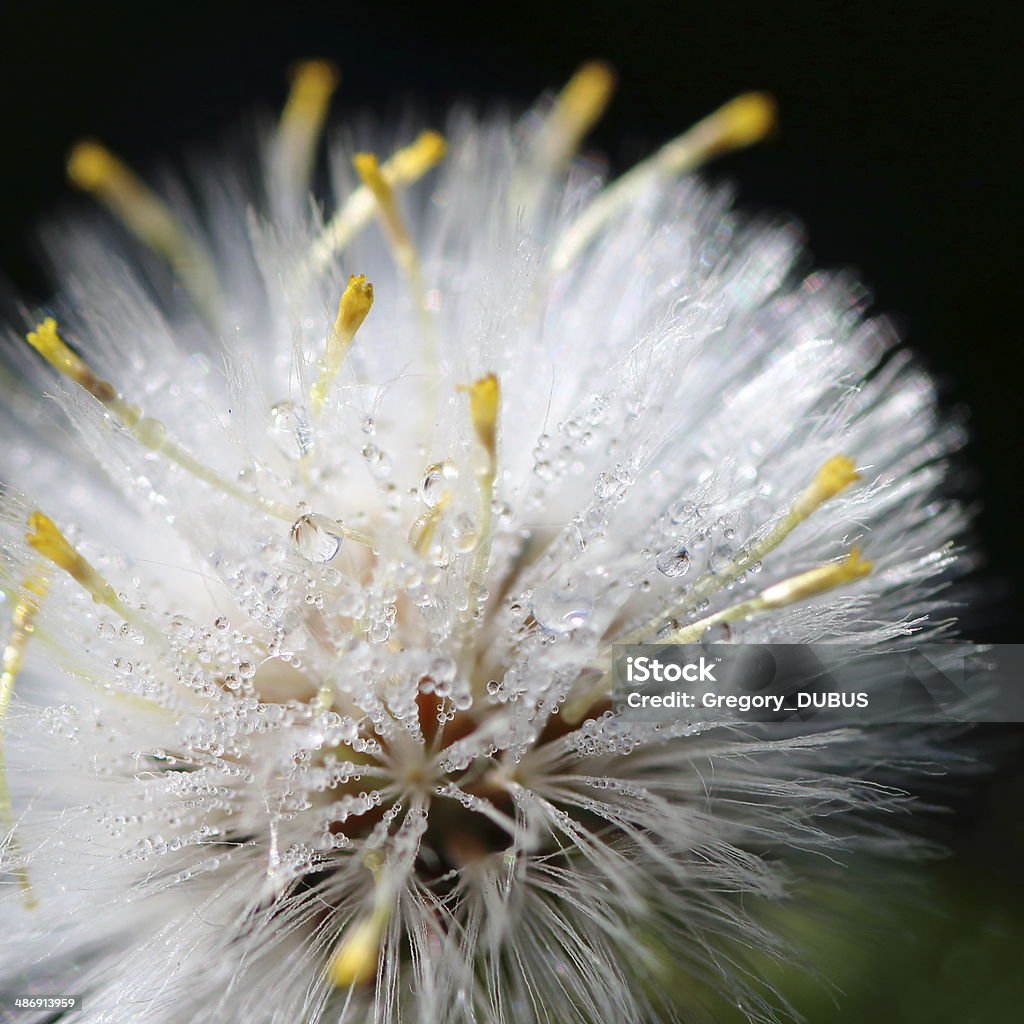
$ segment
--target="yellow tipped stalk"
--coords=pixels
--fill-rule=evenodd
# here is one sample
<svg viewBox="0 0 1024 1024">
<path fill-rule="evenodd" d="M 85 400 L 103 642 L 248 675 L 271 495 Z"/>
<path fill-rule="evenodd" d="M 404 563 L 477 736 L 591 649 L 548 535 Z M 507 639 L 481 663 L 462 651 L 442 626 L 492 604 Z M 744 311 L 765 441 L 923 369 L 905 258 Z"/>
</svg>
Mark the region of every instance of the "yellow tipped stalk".
<svg viewBox="0 0 1024 1024">
<path fill-rule="evenodd" d="M 854 547 L 842 561 L 821 566 L 772 586 L 763 591 L 759 599 L 764 609 L 778 609 L 817 596 L 869 575 L 873 567 L 871 562 L 861 558 L 859 549 Z"/>
<path fill-rule="evenodd" d="M 318 415 L 327 396 L 331 384 L 342 365 L 356 333 L 368 314 L 373 302 L 373 287 L 363 275 L 352 275 L 340 300 L 336 319 L 332 330 L 328 335 L 326 355 L 321 375 L 311 388 L 313 414 Z"/>
<path fill-rule="evenodd" d="M 558 170 L 573 156 L 582 140 L 605 111 L 614 91 L 616 75 L 610 65 L 602 61 L 590 61 L 581 66 L 567 83 L 557 97 L 550 113 L 540 130 L 537 142 L 537 161 L 549 169 Z"/>
<path fill-rule="evenodd" d="M 317 59 L 301 62 L 294 70 L 289 95 L 283 111 L 274 144 L 273 156 L 281 184 L 292 202 L 298 206 L 308 188 L 314 163 L 317 144 L 321 137 L 329 108 L 330 99 L 340 80 L 338 70 L 331 62 Z"/>
<path fill-rule="evenodd" d="M 841 561 L 820 566 L 771 586 L 755 597 L 730 606 L 714 614 L 659 637 L 659 643 L 674 644 L 688 644 L 698 642 L 708 630 L 715 626 L 744 620 L 756 615 L 786 607 L 832 591 L 869 575 L 874 564 L 862 558 L 859 549 L 854 548 Z M 602 679 L 589 689 L 567 702 L 564 709 L 564 719 L 571 724 L 579 722 L 597 701 L 606 697 L 611 690 L 611 672 L 606 672 Z"/>
<path fill-rule="evenodd" d="M 424 346 L 424 360 L 428 376 L 435 376 L 439 360 L 439 343 L 434 325 L 426 309 L 425 290 L 418 255 L 395 198 L 394 189 L 384 168 L 379 163 L 375 155 L 368 153 L 357 153 L 352 160 L 357 174 L 374 199 L 382 228 L 387 239 L 395 262 L 405 279 L 410 292 Z"/>
<path fill-rule="evenodd" d="M 856 471 L 854 463 L 847 456 L 837 455 L 826 461 L 819 470 L 815 478 L 794 504 L 791 514 L 805 518 L 827 501 L 839 494 L 862 477 Z"/>
<path fill-rule="evenodd" d="M 651 157 L 637 165 L 605 188 L 582 213 L 576 222 L 570 226 L 552 252 L 551 265 L 553 271 L 560 272 L 569 267 L 606 223 L 618 212 L 628 206 L 653 182 L 661 178 L 677 176 L 692 172 L 712 159 L 759 142 L 771 132 L 776 123 L 776 103 L 769 95 L 761 92 L 751 92 L 735 98 L 665 145 Z"/>
<path fill-rule="evenodd" d="M 133 438 L 147 449 L 160 454 L 202 482 L 242 502 L 290 523 L 295 519 L 294 508 L 263 496 L 250 493 L 208 467 L 168 438 L 165 426 L 159 420 L 143 416 L 138 407 L 124 400 L 110 383 L 101 378 L 65 344 L 58 334 L 56 321 L 48 317 L 26 336 L 28 342 L 49 364 L 101 402 L 126 429 Z M 372 545 L 371 539 L 360 532 L 343 527 L 344 537 L 368 546 Z"/>
<path fill-rule="evenodd" d="M 82 387 L 103 404 L 116 400 L 117 396 L 113 386 L 96 376 L 86 363 L 67 346 L 58 334 L 56 321 L 50 317 L 45 319 L 32 331 L 26 335 L 27 341 L 43 359 L 63 375 Z"/>
<path fill-rule="evenodd" d="M 773 98 L 764 92 L 750 92 L 734 98 L 695 126 L 688 134 L 690 141 L 686 146 L 680 145 L 673 150 L 674 158 L 664 157 L 665 169 L 679 174 L 716 156 L 756 144 L 769 135 L 777 123 L 777 107 Z"/>
<path fill-rule="evenodd" d="M 358 153 L 353 158 L 353 166 L 361 182 L 371 193 L 376 201 L 380 222 L 391 246 L 395 261 L 403 272 L 410 276 L 416 271 L 416 254 L 406 226 L 398 208 L 393 189 L 374 154 L 368 153 Z"/>
<path fill-rule="evenodd" d="M 852 460 L 844 455 L 835 455 L 824 462 L 809 485 L 801 492 L 781 519 L 725 565 L 696 579 L 670 608 L 659 611 L 658 615 L 614 638 L 613 643 L 629 644 L 642 642 L 657 632 L 661 626 L 723 590 L 781 545 L 793 530 L 824 504 L 841 493 L 861 478 Z M 670 643 L 688 643 L 700 638 L 711 625 L 740 619 L 752 614 L 777 608 L 814 595 L 813 587 L 819 585 L 828 590 L 870 573 L 871 563 L 861 560 L 855 548 L 844 562 L 819 568 L 779 584 L 753 599 L 733 606 L 660 639 Z M 566 721 L 577 722 L 595 702 L 607 696 L 611 685 L 611 673 L 607 670 L 610 648 L 592 666 L 604 673 L 592 688 L 570 701 L 564 712 Z"/>
<path fill-rule="evenodd" d="M 773 585 L 754 598 L 738 603 L 680 629 L 663 638 L 661 642 L 685 644 L 698 641 L 709 628 L 719 624 L 739 621 L 755 615 L 789 606 L 829 592 L 866 576 L 872 571 L 873 563 L 861 558 L 859 549 L 853 548 L 842 561 L 823 565 Z"/>
<path fill-rule="evenodd" d="M 88 593 L 94 602 L 105 605 L 127 619 L 127 610 L 119 599 L 115 590 L 63 535 L 52 520 L 41 512 L 35 511 L 28 518 L 29 531 L 26 535 L 26 541 L 35 551 L 69 575 Z"/>
<path fill-rule="evenodd" d="M 352 193 L 327 225 L 311 250 L 309 259 L 302 268 L 302 273 L 321 273 L 330 262 L 373 217 L 377 206 L 374 194 L 364 183 Z M 446 141 L 437 131 L 424 131 L 411 144 L 397 151 L 379 167 L 380 177 L 393 192 L 415 182 L 440 162 L 446 153 Z"/>
<path fill-rule="evenodd" d="M 493 460 L 496 453 L 496 432 L 500 400 L 500 390 L 497 377 L 492 373 L 467 386 L 460 386 L 460 390 L 467 392 L 469 396 L 470 419 L 478 440 Z"/>
<path fill-rule="evenodd" d="M 212 324 L 218 322 L 220 302 L 214 268 L 206 252 L 190 237 L 163 200 L 158 196 L 123 162 L 98 142 L 86 139 L 75 145 L 68 157 L 67 174 L 73 184 L 96 197 L 144 244 L 164 259 L 192 296 L 198 308 Z"/>
<path fill-rule="evenodd" d="M 658 616 L 616 638 L 615 643 L 637 643 L 656 631 L 664 621 L 675 617 L 685 609 L 709 598 L 727 586 L 781 545 L 786 538 L 814 512 L 831 499 L 837 496 L 861 478 L 851 459 L 844 455 L 835 455 L 822 464 L 812 481 L 794 501 L 783 517 L 728 563 L 715 571 L 705 573 L 686 589 L 677 603 L 667 611 L 660 612 Z"/>
</svg>

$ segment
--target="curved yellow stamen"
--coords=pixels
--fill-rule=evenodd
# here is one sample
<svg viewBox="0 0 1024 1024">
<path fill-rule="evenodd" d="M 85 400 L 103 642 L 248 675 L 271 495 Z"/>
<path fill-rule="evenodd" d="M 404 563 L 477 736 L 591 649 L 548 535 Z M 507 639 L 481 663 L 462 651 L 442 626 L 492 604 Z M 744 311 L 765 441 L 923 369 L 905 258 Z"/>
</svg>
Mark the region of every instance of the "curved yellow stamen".
<svg viewBox="0 0 1024 1024">
<path fill-rule="evenodd" d="M 220 302 L 215 269 L 207 253 L 184 229 L 165 202 L 154 192 L 125 164 L 101 144 L 92 140 L 84 140 L 74 146 L 67 161 L 67 172 L 70 180 L 81 189 L 94 195 L 142 242 L 164 259 L 192 296 L 200 312 L 213 324 L 218 323 Z"/>
<path fill-rule="evenodd" d="M 340 79 L 337 67 L 328 61 L 317 59 L 300 62 L 294 70 L 289 95 L 283 110 L 274 142 L 273 154 L 274 168 L 289 200 L 297 205 L 301 202 L 309 186 L 317 147 L 328 112 L 330 99 Z"/>
</svg>

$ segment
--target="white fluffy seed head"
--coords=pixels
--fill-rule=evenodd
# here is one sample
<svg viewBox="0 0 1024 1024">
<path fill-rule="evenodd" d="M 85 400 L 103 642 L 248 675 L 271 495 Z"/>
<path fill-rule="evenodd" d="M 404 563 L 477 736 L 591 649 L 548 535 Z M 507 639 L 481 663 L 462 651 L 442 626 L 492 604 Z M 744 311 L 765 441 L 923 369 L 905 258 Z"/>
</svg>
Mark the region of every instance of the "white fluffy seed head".
<svg viewBox="0 0 1024 1024">
<path fill-rule="evenodd" d="M 61 286 L 33 354 L 22 351 L 3 411 L 1 576 L 10 614 L 4 682 L 5 929 L 0 939 L 0 985 L 84 993 L 83 1022 L 647 1020 L 719 986 L 756 1016 L 768 1006 L 741 968 L 742 948 L 772 945 L 749 898 L 783 895 L 791 859 L 836 845 L 835 811 L 849 812 L 844 841 L 893 849 L 893 840 L 864 814 L 898 804 L 897 794 L 857 780 L 867 767 L 902 755 L 876 735 L 842 732 L 763 742 L 697 720 L 671 725 L 626 723 L 607 709 L 602 671 L 610 642 L 724 628 L 733 640 L 798 643 L 847 637 L 867 646 L 944 631 L 937 580 L 951 568 L 962 512 L 935 496 L 962 433 L 937 419 L 932 383 L 895 345 L 887 324 L 863 319 L 864 294 L 844 275 L 793 276 L 800 244 L 789 224 L 753 224 L 731 210 L 728 194 L 648 168 L 609 202 L 591 163 L 566 164 L 555 121 L 533 114 L 519 123 L 454 115 L 446 159 L 417 184 L 402 162 L 352 166 L 354 145 L 331 143 L 327 227 L 306 195 L 301 160 L 283 160 L 281 147 L 307 145 L 293 122 L 265 144 L 263 194 L 247 192 L 238 166 L 215 163 L 156 203 L 144 225 L 94 187 L 172 271 L 109 224 L 65 223 L 47 239 Z M 804 577 L 861 544 L 872 574 L 831 568 L 812 588 Z M 735 620 L 713 617 L 774 585 L 787 595 Z M 364 275 L 363 308 L 338 306 L 351 275 Z"/>
</svg>

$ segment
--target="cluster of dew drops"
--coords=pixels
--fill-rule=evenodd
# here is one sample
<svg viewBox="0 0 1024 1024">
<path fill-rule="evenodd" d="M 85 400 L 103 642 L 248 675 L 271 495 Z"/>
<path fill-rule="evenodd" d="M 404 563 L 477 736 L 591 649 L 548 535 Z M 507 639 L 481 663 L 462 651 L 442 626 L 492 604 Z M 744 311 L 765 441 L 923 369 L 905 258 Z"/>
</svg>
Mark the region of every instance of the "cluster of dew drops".
<svg viewBox="0 0 1024 1024">
<path fill-rule="evenodd" d="M 671 503 L 664 514 L 662 526 L 639 552 L 640 570 L 623 583 L 645 595 L 654 589 L 650 570 L 677 587 L 695 563 L 711 574 L 723 570 L 744 552 L 734 546 L 738 528 L 752 525 L 737 515 L 713 516 L 709 503 L 684 498 Z M 554 436 L 541 433 L 533 450 L 533 473 L 540 486 L 526 491 L 523 510 L 526 516 L 543 508 L 544 487 L 586 469 L 582 451 L 607 437 L 605 456 L 615 458 L 622 444 L 614 427 L 615 391 L 592 396 L 585 412 L 558 424 Z M 550 640 L 586 627 L 595 607 L 584 586 L 570 581 L 558 587 L 508 597 L 512 620 L 528 618 Z M 628 458 L 597 474 L 593 484 L 594 505 L 573 517 L 569 536 L 578 551 L 585 551 L 589 540 L 601 536 L 609 507 L 622 500 L 633 482 L 634 469 Z M 290 532 L 296 551 L 307 561 L 323 565 L 332 561 L 341 549 L 345 529 L 338 520 L 303 507 Z M 280 450 L 290 459 L 302 460 L 313 449 L 313 434 L 304 408 L 292 402 L 281 402 L 272 407 L 271 433 Z M 446 518 L 426 553 L 427 562 L 436 569 L 448 569 L 453 555 L 471 553 L 478 540 L 474 517 L 463 511 Z M 424 511 L 432 511 L 458 475 L 457 465 L 446 459 L 427 466 L 415 492 Z M 405 578 L 411 594 L 428 619 L 436 607 L 424 585 L 431 580 L 408 570 Z M 390 474 L 389 456 L 370 440 L 360 450 L 372 473 L 381 481 Z M 394 622 L 393 607 L 371 624 L 367 636 L 371 642 L 386 642 Z M 513 524 L 512 510 L 506 503 L 494 501 L 497 525 Z M 708 610 L 707 600 L 686 609 L 681 618 L 694 619 Z M 433 639 L 443 639 L 449 622 L 435 614 Z M 396 486 L 388 482 L 395 511 L 402 502 Z M 322 607 L 323 595 L 312 588 L 307 601 Z M 679 619 L 671 618 L 661 627 L 664 635 L 679 626 Z M 375 429 L 372 418 L 365 419 L 362 430 L 372 439 Z M 626 422 L 642 415 L 640 409 L 626 406 Z M 745 470 L 748 484 L 755 480 L 758 471 L 751 465 Z M 501 696 L 502 686 L 496 682 L 488 689 L 492 696 Z M 770 492 L 770 486 L 762 484 L 757 493 L 763 500 Z M 744 583 L 745 574 L 727 584 L 727 590 Z M 746 571 L 758 573 L 761 564 L 755 563 Z M 424 595 L 423 601 L 416 601 L 414 591 Z M 487 599 L 486 587 L 481 595 L 481 603 Z"/>
<path fill-rule="evenodd" d="M 181 614 L 167 615 L 162 625 L 180 681 L 196 694 L 219 701 L 216 714 L 185 717 L 180 724 L 182 747 L 222 776 L 245 784 L 257 781 L 248 757 L 253 738 L 285 729 L 300 731 L 288 743 L 287 763 L 281 772 L 279 817 L 284 821 L 314 806 L 308 796 L 360 778 L 365 766 L 339 761 L 331 752 L 314 759 L 313 752 L 344 744 L 361 755 L 380 751 L 378 740 L 363 734 L 363 723 L 312 704 L 265 702 L 253 683 L 263 653 L 301 670 L 301 656 L 286 649 L 286 637 L 301 621 L 302 612 L 290 606 L 295 585 L 305 586 L 305 604 L 323 609 L 325 583 L 332 587 L 331 609 L 354 619 L 368 613 L 367 596 L 345 587 L 342 574 L 329 566 L 341 550 L 345 529 L 339 521 L 300 503 L 289 536 L 295 551 L 320 574 L 264 572 L 254 581 L 248 566 L 225 567 L 244 611 L 264 612 L 255 618 L 280 624 L 262 646 L 220 614 L 211 625 L 201 625 Z M 676 585 L 696 563 L 713 573 L 734 561 L 736 529 L 749 526 L 735 515 L 714 517 L 710 504 L 688 498 L 670 503 L 650 544 L 639 551 L 641 569 L 625 583 L 644 594 L 652 589 L 652 576 Z M 541 434 L 534 450 L 534 475 L 541 486 L 528 489 L 523 511 L 542 505 L 544 486 L 585 468 L 579 451 L 611 435 L 606 455 L 617 455 L 616 429 L 608 426 L 614 393 L 594 397 L 587 414 L 559 424 L 555 432 L 563 444 Z M 584 588 L 570 586 L 509 596 L 506 601 L 513 622 L 529 620 L 549 644 L 586 626 L 594 608 Z M 146 639 L 131 624 L 111 622 L 97 612 L 96 637 L 116 653 L 110 663 L 119 687 L 142 697 L 167 695 L 167 684 L 137 652 Z M 317 840 L 309 850 L 281 854 L 281 870 L 291 870 L 308 857 L 349 843 L 343 832 L 331 827 L 380 803 L 380 793 L 370 789 L 318 808 Z M 572 521 L 577 550 L 585 551 L 588 535 L 600 535 L 610 507 L 623 498 L 634 479 L 628 459 L 599 474 L 593 483 L 594 505 Z M 281 401 L 271 408 L 270 436 L 287 459 L 298 463 L 311 452 L 315 440 L 303 406 Z M 206 771 L 173 771 L 177 758 L 157 750 L 169 785 L 195 789 L 192 796 L 231 814 L 234 791 L 227 785 L 212 786 Z M 438 718 L 443 724 L 472 703 L 469 695 L 458 688 L 452 659 L 435 656 L 424 673 L 439 700 Z M 426 560 L 438 571 L 448 567 L 451 552 L 469 553 L 476 544 L 476 525 L 470 515 L 453 514 L 440 546 L 427 551 Z M 428 465 L 413 493 L 423 511 L 432 512 L 458 476 L 457 466 L 447 459 Z M 139 859 L 217 838 L 200 826 L 166 842 L 158 835 L 139 841 L 127 855 Z M 74 707 L 48 708 L 43 728 L 76 742 L 82 724 Z M 375 424 L 367 417 L 361 454 L 374 476 L 384 481 L 390 473 L 389 458 L 374 442 Z M 387 642 L 396 618 L 393 599 L 378 616 L 368 615 L 367 639 L 375 643 Z M 427 577 L 410 570 L 405 580 L 410 598 L 428 614 L 432 610 Z M 594 720 L 579 732 L 579 742 L 590 748 L 608 740 L 615 727 L 609 720 Z M 491 680 L 486 687 L 491 700 L 505 702 L 516 694 L 505 681 Z M 514 525 L 510 507 L 494 501 L 496 527 Z M 114 835 L 133 822 L 130 816 L 106 817 Z M 384 705 L 369 708 L 365 717 L 380 731 Z M 706 600 L 685 612 L 692 619 L 706 610 Z M 418 710 L 412 705 L 390 711 L 415 716 Z M 389 481 L 396 512 L 403 501 Z M 90 727 L 102 730 L 98 715 Z M 671 619 L 665 629 L 679 626 Z"/>
</svg>

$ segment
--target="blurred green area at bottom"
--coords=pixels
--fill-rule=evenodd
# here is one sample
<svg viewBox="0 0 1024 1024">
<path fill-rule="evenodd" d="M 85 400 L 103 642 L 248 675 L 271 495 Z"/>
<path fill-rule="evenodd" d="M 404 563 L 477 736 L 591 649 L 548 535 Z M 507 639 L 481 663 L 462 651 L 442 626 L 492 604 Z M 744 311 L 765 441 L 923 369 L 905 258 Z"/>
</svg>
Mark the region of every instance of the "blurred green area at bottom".
<svg viewBox="0 0 1024 1024">
<path fill-rule="evenodd" d="M 999 779 L 973 808 L 973 821 L 955 826 L 949 838 L 950 857 L 910 868 L 911 884 L 895 885 L 851 872 L 848 886 L 804 893 L 805 899 L 783 904 L 772 911 L 770 921 L 807 955 L 818 975 L 797 964 L 782 966 L 762 958 L 762 979 L 774 987 L 809 1024 L 1017 1024 L 1024 1015 L 1024 773 Z M 746 1019 L 731 1007 L 714 1014 L 724 1024 L 739 1024 Z"/>
</svg>

